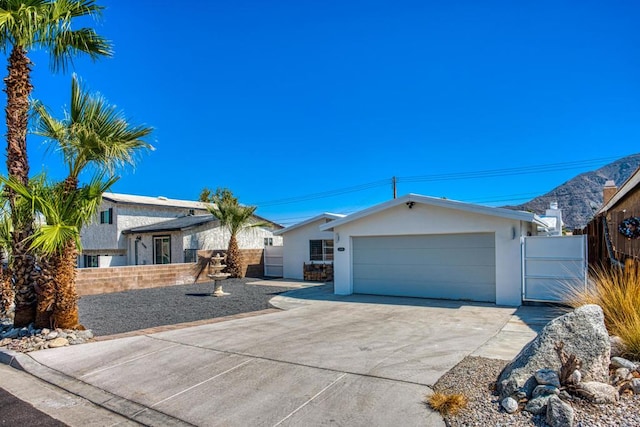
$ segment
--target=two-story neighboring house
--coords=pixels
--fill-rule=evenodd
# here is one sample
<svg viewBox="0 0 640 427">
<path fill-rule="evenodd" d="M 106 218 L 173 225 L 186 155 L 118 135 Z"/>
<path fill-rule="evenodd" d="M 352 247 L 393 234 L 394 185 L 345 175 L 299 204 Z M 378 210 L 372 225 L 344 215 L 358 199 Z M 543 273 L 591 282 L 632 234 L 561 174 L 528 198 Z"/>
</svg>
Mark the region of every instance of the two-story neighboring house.
<svg viewBox="0 0 640 427">
<path fill-rule="evenodd" d="M 195 262 L 198 250 L 223 250 L 227 248 L 230 233 L 206 209 L 207 203 L 155 197 L 110 193 L 105 193 L 98 213 L 94 221 L 83 228 L 81 235 L 83 250 L 79 260 L 79 267 L 104 267 Z M 281 245 L 282 238 L 273 235 L 273 231 L 283 227 L 256 216 L 256 221 L 267 221 L 269 225 L 262 227 L 254 227 L 243 230 L 238 237 L 240 249 L 260 249 L 267 245 Z"/>
</svg>

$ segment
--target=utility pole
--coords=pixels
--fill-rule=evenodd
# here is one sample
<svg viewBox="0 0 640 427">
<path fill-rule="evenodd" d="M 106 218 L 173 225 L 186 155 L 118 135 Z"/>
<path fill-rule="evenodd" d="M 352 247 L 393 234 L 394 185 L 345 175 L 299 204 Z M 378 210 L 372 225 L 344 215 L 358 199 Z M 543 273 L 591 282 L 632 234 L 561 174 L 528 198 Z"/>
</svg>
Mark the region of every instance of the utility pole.
<svg viewBox="0 0 640 427">
<path fill-rule="evenodd" d="M 394 175 L 392 178 L 393 200 L 397 198 L 397 179 Z"/>
</svg>

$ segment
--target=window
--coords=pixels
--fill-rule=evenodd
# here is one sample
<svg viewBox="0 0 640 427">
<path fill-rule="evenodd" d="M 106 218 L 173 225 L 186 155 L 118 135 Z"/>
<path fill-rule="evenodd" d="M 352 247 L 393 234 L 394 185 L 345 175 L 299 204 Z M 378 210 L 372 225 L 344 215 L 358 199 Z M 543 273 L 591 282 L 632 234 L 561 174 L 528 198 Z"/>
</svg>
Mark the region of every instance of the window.
<svg viewBox="0 0 640 427">
<path fill-rule="evenodd" d="M 197 249 L 185 249 L 184 252 L 184 263 L 195 263 L 197 260 Z"/>
<path fill-rule="evenodd" d="M 310 240 L 310 261 L 333 261 L 333 252 L 334 244 L 333 240 Z"/>
<path fill-rule="evenodd" d="M 265 237 L 264 240 L 264 246 L 273 246 L 273 238 L 269 237 Z"/>
<path fill-rule="evenodd" d="M 171 247 L 171 243 L 170 236 L 154 236 L 154 264 L 167 264 L 171 263 L 171 255 L 170 251 Z"/>
<path fill-rule="evenodd" d="M 83 256 L 84 262 L 84 267 L 87 268 L 95 267 L 99 267 L 98 255 L 85 255 Z"/>
<path fill-rule="evenodd" d="M 103 224 L 113 224 L 113 210 L 114 209 L 110 208 L 107 210 L 101 211 L 100 214 L 100 223 Z"/>
</svg>

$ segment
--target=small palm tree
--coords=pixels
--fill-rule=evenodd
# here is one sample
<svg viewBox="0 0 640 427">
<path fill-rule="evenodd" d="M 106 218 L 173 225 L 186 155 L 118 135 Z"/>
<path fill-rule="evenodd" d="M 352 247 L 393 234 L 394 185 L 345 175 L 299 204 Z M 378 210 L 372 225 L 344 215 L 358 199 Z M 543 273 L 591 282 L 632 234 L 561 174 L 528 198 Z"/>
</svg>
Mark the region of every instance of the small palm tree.
<svg viewBox="0 0 640 427">
<path fill-rule="evenodd" d="M 37 129 L 35 133 L 48 139 L 56 144 L 68 169 L 68 174 L 63 184 L 62 190 L 71 195 L 77 190 L 80 174 L 90 167 L 96 170 L 100 174 L 113 174 L 115 169 L 121 166 L 134 164 L 134 156 L 136 152 L 146 149 L 152 150 L 153 146 L 141 139 L 151 134 L 153 129 L 149 127 L 132 125 L 125 118 L 123 113 L 110 104 L 100 94 L 92 94 L 82 89 L 75 74 L 72 78 L 70 110 L 62 120 L 55 119 L 48 109 L 39 101 L 34 102 L 33 107 L 37 121 Z M 47 322 L 47 315 L 51 307 L 50 295 L 39 292 L 36 314 L 37 326 Z M 66 268 L 66 264 L 56 262 L 46 267 L 56 276 L 69 273 L 56 271 L 57 267 Z M 76 242 L 70 239 L 66 251 L 69 255 L 77 256 Z"/>
<path fill-rule="evenodd" d="M 13 230 L 10 213 L 8 209 L 8 205 L 5 202 L 5 206 L 0 209 L 0 299 L 0 319 L 13 317 L 14 296 L 14 289 L 11 277 L 10 263 L 11 243 L 11 234 Z"/>
<path fill-rule="evenodd" d="M 266 222 L 259 222 L 254 219 L 254 214 L 257 207 L 240 205 L 237 200 L 228 189 L 218 189 L 215 194 L 210 197 L 214 204 L 208 207 L 208 211 L 217 218 L 222 226 L 227 227 L 230 233 L 230 237 L 228 245 L 226 263 L 226 272 L 231 274 L 230 277 L 235 278 L 240 278 L 244 277 L 244 266 L 243 257 L 238 245 L 237 236 L 239 232 L 246 228 L 264 226 Z"/>
<path fill-rule="evenodd" d="M 29 110 L 29 100 L 33 87 L 31 83 L 31 71 L 32 63 L 27 55 L 30 50 L 45 49 L 50 53 L 52 70 L 64 70 L 73 57 L 80 53 L 88 54 L 92 59 L 111 55 L 109 42 L 89 28 L 72 29 L 71 24 L 79 18 L 99 15 L 103 9 L 92 0 L 0 0 L 0 48 L 5 52 L 10 52 L 8 58 L 8 76 L 4 79 L 7 98 L 6 111 L 7 143 L 7 169 L 9 177 L 27 187 L 29 179 L 29 169 L 26 140 Z M 16 274 L 16 301 L 14 326 L 26 326 L 34 320 L 36 299 L 32 278 L 35 270 L 35 259 L 26 243 L 32 232 L 32 218 L 18 216 L 16 209 L 16 196 L 12 189 L 7 188 L 14 230 L 12 238 L 13 269 Z"/>
<path fill-rule="evenodd" d="M 118 178 L 105 179 L 101 176 L 96 176 L 87 184 L 72 191 L 67 190 L 65 182 L 53 185 L 46 183 L 27 187 L 13 180 L 2 180 L 33 207 L 33 215 L 42 216 L 43 222 L 35 231 L 30 240 L 31 249 L 47 258 L 43 264 L 45 281 L 40 284 L 36 327 L 57 327 L 69 329 L 83 329 L 79 322 L 76 283 L 77 250 L 81 248 L 80 233 L 82 226 L 92 220 L 99 208 L 103 193 L 109 190 Z"/>
</svg>

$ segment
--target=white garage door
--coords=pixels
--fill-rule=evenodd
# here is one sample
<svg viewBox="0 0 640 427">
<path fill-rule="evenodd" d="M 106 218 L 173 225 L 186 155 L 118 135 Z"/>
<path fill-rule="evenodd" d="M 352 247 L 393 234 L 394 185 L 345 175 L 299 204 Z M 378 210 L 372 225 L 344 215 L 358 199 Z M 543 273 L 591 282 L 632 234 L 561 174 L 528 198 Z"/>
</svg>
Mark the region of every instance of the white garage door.
<svg viewBox="0 0 640 427">
<path fill-rule="evenodd" d="M 353 293 L 452 299 L 495 302 L 495 239 L 493 233 L 476 233 L 470 234 L 422 235 L 354 237 L 352 242 L 353 246 Z"/>
</svg>

